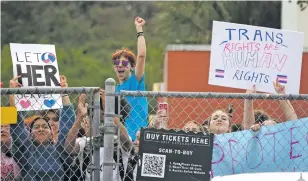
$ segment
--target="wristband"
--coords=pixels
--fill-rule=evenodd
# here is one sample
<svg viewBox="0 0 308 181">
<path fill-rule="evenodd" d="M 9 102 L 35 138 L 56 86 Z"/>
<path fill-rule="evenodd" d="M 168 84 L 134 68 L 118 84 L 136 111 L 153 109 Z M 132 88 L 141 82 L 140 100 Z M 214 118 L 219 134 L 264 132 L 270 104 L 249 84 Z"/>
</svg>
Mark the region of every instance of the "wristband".
<svg viewBox="0 0 308 181">
<path fill-rule="evenodd" d="M 142 32 L 137 32 L 136 34 L 138 39 L 139 36 L 144 36 L 144 33 Z"/>
</svg>

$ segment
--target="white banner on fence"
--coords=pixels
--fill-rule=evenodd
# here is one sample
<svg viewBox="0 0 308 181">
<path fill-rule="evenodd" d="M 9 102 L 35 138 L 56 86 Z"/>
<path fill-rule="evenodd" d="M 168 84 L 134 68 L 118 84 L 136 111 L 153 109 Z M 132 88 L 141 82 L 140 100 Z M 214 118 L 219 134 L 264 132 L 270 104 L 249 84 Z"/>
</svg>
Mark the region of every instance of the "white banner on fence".
<svg viewBox="0 0 308 181">
<path fill-rule="evenodd" d="M 308 174 L 304 172 L 305 173 L 301 173 L 297 172 L 298 173 L 292 172 L 277 172 L 275 173 L 259 173 L 241 174 L 228 176 L 218 177 L 213 178 L 211 181 L 255 181 L 261 181 L 259 180 L 266 181 L 275 181 L 273 180 L 282 181 L 304 181 L 308 180 Z"/>
<path fill-rule="evenodd" d="M 210 65 L 209 80 L 208 84 L 243 89 L 251 89 L 252 85 L 256 85 L 256 90 L 261 92 L 276 93 L 272 83 L 272 82 L 277 80 L 286 86 L 286 92 L 292 94 L 298 94 L 300 86 L 300 79 L 302 63 L 304 33 L 287 31 L 276 29 L 253 26 L 238 24 L 214 21 L 213 24 Z"/>
<path fill-rule="evenodd" d="M 59 76 L 59 72 L 56 55 L 55 46 L 53 45 L 29 44 L 21 44 L 11 43 L 10 46 L 11 53 L 13 65 L 13 72 L 14 76 L 22 75 L 19 81 L 24 87 L 60 87 L 59 83 L 60 81 Z M 58 109 L 62 107 L 62 100 L 60 94 L 34 94 L 32 95 L 28 94 L 23 95 L 15 95 L 15 104 L 18 111 L 25 110 L 35 110 L 54 109 Z"/>
</svg>

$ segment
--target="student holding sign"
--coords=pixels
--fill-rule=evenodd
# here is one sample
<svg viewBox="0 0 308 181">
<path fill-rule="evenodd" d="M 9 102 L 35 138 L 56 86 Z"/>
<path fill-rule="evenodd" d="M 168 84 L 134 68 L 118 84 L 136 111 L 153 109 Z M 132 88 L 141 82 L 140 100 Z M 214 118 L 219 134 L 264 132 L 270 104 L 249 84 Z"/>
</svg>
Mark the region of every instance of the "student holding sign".
<svg viewBox="0 0 308 181">
<path fill-rule="evenodd" d="M 243 125 L 243 129 L 250 129 L 250 128 L 255 131 L 259 130 L 262 124 L 267 126 L 276 124 L 276 121 L 270 119 L 268 115 L 263 115 L 266 114 L 259 111 L 255 111 L 253 108 L 253 100 L 248 100 L 246 99 L 244 104 Z M 285 119 L 285 121 L 293 120 L 297 120 L 298 118 L 296 113 L 292 105 L 289 100 L 279 100 L 280 106 L 282 109 L 284 113 Z M 278 95 L 279 94 L 286 94 L 285 90 L 285 86 L 280 84 L 277 78 L 276 82 L 273 82 L 273 85 Z M 256 88 L 257 87 L 253 86 L 252 90 L 247 90 L 247 92 L 245 93 L 251 94 L 256 93 Z M 264 116 L 260 115 L 260 114 L 264 114 L 262 115 Z"/>
<path fill-rule="evenodd" d="M 59 131 L 59 111 L 56 109 L 48 109 L 50 110 L 45 110 L 40 113 L 40 117 L 41 116 L 48 120 L 49 123 L 52 129 L 53 139 L 54 143 L 57 143 L 58 139 Z M 60 86 L 63 88 L 67 88 L 68 86 L 66 79 L 67 78 L 63 75 L 60 75 Z"/>
<path fill-rule="evenodd" d="M 137 33 L 137 49 L 138 53 L 136 57 L 132 51 L 124 48 L 115 52 L 112 56 L 114 66 L 114 70 L 119 80 L 119 84 L 116 88 L 116 92 L 118 93 L 122 90 L 133 91 L 145 91 L 145 78 L 144 73 L 145 69 L 146 49 L 146 44 L 143 31 L 143 27 L 145 23 L 145 20 L 139 17 L 136 17 L 135 22 Z M 148 103 L 146 97 L 136 97 L 128 96 L 127 99 L 132 109 L 130 115 L 125 121 L 125 125 L 129 133 L 130 136 L 134 141 L 137 130 L 141 127 L 147 126 L 148 122 Z"/>
<path fill-rule="evenodd" d="M 74 123 L 76 118 L 75 116 L 74 109 L 71 103 L 68 95 L 62 95 L 63 107 L 60 114 L 60 126 L 58 143 L 54 144 L 51 127 L 47 119 L 43 117 L 37 117 L 31 122 L 29 127 L 30 135 L 28 135 L 24 124 L 24 116 L 27 112 L 26 111 L 18 112 L 17 125 L 11 125 L 11 133 L 13 140 L 13 146 L 17 149 L 13 149 L 13 156 L 15 160 L 21 168 L 21 176 L 22 180 L 31 180 L 54 181 L 62 181 L 64 176 L 63 164 L 63 160 L 65 160 L 70 153 L 67 149 L 69 141 L 67 139 L 74 137 L 68 134 L 69 130 Z M 10 82 L 10 88 L 17 88 L 22 86 L 18 81 L 18 77 L 14 77 Z M 10 99 L 11 106 L 14 106 L 14 96 L 10 94 L 11 100 Z M 77 119 L 82 119 L 78 117 Z"/>
</svg>

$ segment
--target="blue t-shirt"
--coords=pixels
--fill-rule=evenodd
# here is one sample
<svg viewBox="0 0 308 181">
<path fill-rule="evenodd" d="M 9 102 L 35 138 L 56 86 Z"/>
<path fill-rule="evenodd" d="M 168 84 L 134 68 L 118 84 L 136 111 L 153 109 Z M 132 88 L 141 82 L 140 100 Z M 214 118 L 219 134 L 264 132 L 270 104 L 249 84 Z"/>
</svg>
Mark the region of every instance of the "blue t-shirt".
<svg viewBox="0 0 308 181">
<path fill-rule="evenodd" d="M 146 127 L 148 124 L 148 102 L 146 97 L 142 97 L 126 96 L 126 98 L 131 107 L 130 115 L 126 118 L 125 122 L 125 126 L 127 130 L 129 135 L 132 139 L 133 140 L 135 140 L 137 131 L 142 127 Z M 140 82 L 136 79 L 135 72 L 132 72 L 132 75 L 125 81 L 121 84 L 117 85 L 116 89 L 116 93 L 118 93 L 122 90 L 131 91 L 146 91 L 145 87 L 144 74 Z"/>
</svg>

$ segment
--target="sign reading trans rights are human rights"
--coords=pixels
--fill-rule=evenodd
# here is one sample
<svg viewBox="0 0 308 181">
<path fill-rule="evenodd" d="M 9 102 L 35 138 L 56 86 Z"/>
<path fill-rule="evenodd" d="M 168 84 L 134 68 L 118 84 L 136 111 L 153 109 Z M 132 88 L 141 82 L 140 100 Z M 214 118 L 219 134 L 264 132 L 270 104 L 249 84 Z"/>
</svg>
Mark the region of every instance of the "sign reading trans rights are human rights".
<svg viewBox="0 0 308 181">
<path fill-rule="evenodd" d="M 276 29 L 253 26 L 238 24 L 214 21 L 213 24 L 210 65 L 209 80 L 208 84 L 236 88 L 249 89 L 254 85 L 256 85 L 256 90 L 259 91 L 271 93 L 275 93 L 275 92 L 272 82 L 277 80 L 286 86 L 286 93 L 297 94 L 299 93 L 302 60 L 304 33 L 287 31 Z"/>
</svg>

